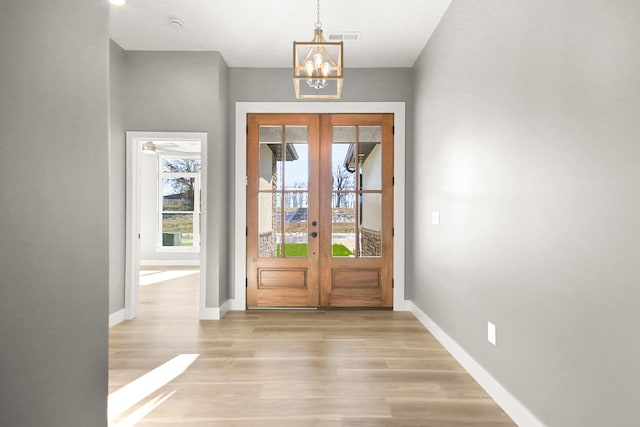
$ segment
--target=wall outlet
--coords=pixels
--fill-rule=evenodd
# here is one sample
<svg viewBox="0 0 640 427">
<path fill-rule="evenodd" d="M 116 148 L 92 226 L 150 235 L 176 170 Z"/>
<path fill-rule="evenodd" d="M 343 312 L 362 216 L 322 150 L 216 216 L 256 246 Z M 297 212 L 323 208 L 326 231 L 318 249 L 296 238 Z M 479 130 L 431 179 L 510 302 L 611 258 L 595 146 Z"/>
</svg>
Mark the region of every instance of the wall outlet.
<svg viewBox="0 0 640 427">
<path fill-rule="evenodd" d="M 433 211 L 432 214 L 432 224 L 436 225 L 440 224 L 440 212 L 438 211 Z"/>
<path fill-rule="evenodd" d="M 489 322 L 488 321 L 487 334 L 487 338 L 489 342 L 495 346 L 496 344 L 496 337 L 497 339 L 496 331 L 496 327 L 493 323 Z"/>
</svg>

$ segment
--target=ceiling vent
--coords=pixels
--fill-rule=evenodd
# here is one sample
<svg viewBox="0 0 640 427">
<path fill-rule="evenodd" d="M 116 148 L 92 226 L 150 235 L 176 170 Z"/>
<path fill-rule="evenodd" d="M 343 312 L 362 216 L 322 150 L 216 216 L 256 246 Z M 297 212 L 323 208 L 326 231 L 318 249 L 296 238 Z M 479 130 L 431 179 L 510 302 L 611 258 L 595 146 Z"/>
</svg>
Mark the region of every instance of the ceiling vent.
<svg viewBox="0 0 640 427">
<path fill-rule="evenodd" d="M 327 35 L 327 40 L 336 42 L 342 41 L 356 41 L 360 40 L 361 36 L 361 32 L 329 32 Z"/>
</svg>

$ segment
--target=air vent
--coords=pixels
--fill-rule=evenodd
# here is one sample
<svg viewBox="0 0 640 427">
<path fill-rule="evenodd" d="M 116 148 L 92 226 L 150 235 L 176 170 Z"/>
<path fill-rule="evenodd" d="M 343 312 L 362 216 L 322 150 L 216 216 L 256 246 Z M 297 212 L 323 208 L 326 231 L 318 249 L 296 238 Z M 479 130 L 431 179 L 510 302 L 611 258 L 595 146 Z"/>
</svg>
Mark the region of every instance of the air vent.
<svg viewBox="0 0 640 427">
<path fill-rule="evenodd" d="M 361 36 L 361 32 L 329 32 L 327 35 L 327 40 L 332 41 L 356 41 L 360 40 Z"/>
</svg>

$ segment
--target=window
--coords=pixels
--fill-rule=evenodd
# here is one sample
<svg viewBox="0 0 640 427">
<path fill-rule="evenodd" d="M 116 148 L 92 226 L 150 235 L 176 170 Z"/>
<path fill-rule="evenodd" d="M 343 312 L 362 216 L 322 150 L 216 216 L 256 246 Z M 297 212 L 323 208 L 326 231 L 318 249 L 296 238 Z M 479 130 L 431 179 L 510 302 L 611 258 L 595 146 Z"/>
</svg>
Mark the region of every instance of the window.
<svg viewBox="0 0 640 427">
<path fill-rule="evenodd" d="M 159 156 L 160 218 L 159 222 L 160 226 L 158 243 L 159 247 L 176 249 L 180 250 L 199 249 L 200 244 L 201 180 L 201 157 L 189 157 Z"/>
</svg>

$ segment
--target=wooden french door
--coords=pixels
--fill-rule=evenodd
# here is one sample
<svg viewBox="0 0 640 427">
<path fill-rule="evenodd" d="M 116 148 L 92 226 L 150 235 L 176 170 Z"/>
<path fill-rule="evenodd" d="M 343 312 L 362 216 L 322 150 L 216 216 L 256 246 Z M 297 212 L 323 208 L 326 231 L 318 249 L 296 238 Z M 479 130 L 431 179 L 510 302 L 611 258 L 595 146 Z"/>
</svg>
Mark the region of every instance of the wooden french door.
<svg viewBox="0 0 640 427">
<path fill-rule="evenodd" d="M 343 114 L 323 115 L 301 114 L 250 114 L 248 118 L 247 143 L 247 307 L 392 307 L 393 249 L 393 114 Z"/>
</svg>

